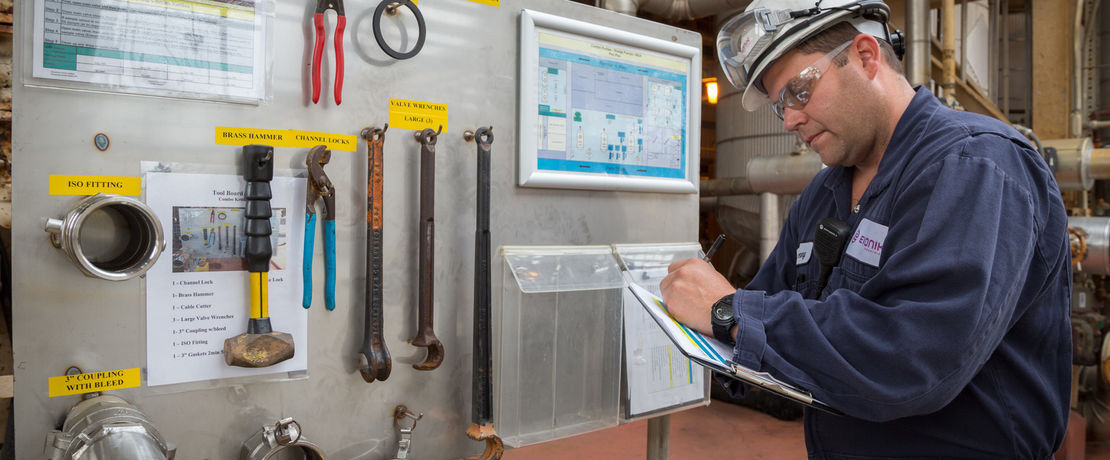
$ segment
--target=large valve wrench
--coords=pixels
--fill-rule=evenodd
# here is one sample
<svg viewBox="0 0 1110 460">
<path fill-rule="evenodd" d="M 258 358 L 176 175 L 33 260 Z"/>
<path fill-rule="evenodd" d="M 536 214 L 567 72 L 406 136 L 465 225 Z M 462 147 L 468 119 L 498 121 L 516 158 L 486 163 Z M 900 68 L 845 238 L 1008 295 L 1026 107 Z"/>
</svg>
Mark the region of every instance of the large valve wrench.
<svg viewBox="0 0 1110 460">
<path fill-rule="evenodd" d="M 424 361 L 413 365 L 416 370 L 435 370 L 444 360 L 444 347 L 433 331 L 434 291 L 433 287 L 434 269 L 434 210 L 435 146 L 438 136 L 442 131 L 442 124 L 438 131 L 428 128 L 413 134 L 421 145 L 420 190 L 420 235 L 419 258 L 418 330 L 411 343 L 415 346 L 428 348 L 428 352 Z"/>
<path fill-rule="evenodd" d="M 383 337 L 383 173 L 384 157 L 383 152 L 384 134 L 388 128 L 387 124 L 381 129 L 369 127 L 362 130 L 361 135 L 368 143 L 367 233 L 367 257 L 368 271 L 365 297 L 365 330 L 364 339 L 360 352 L 360 372 L 364 380 L 369 383 L 376 380 L 385 381 L 391 372 L 391 358 Z"/>
<path fill-rule="evenodd" d="M 492 416 L 492 394 L 491 274 L 490 199 L 490 149 L 494 138 L 491 127 L 483 127 L 476 130 L 473 137 L 477 145 L 477 188 L 475 250 L 473 345 L 472 420 L 472 424 L 466 431 L 467 436 L 474 440 L 486 442 L 485 451 L 476 459 L 487 460 L 501 459 L 504 450 L 503 443 L 495 431 Z"/>
</svg>

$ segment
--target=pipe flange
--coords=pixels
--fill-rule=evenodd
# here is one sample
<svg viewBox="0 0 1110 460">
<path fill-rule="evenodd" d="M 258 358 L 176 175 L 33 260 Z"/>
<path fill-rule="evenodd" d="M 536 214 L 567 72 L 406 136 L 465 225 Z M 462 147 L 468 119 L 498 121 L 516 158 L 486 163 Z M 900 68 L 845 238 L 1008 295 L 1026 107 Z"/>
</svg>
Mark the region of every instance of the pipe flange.
<svg viewBox="0 0 1110 460">
<path fill-rule="evenodd" d="M 243 442 L 240 455 L 240 460 L 269 460 L 286 457 L 288 452 L 278 457 L 278 453 L 288 449 L 291 452 L 300 452 L 305 460 L 326 460 L 326 456 L 322 450 L 303 436 L 300 426 L 291 416 L 278 421 L 271 425 L 265 425 L 245 441 Z"/>
<path fill-rule="evenodd" d="M 165 247 L 161 223 L 150 208 L 144 203 L 133 198 L 102 193 L 86 197 L 73 206 L 63 219 L 47 219 L 44 230 L 50 234 L 50 241 L 57 248 L 65 252 L 69 258 L 86 276 L 113 281 L 123 281 L 142 275 L 153 266 Z M 99 210 L 114 211 L 124 221 L 130 236 L 118 254 L 105 261 L 94 261 L 88 256 L 81 240 L 83 228 L 90 216 Z"/>
</svg>

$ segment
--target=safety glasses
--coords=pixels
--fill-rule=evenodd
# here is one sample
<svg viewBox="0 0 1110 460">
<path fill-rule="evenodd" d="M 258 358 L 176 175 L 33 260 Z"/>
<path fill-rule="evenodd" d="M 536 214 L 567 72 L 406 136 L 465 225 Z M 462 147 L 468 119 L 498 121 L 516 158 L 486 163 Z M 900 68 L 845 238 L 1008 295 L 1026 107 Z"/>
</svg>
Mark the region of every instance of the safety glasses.
<svg viewBox="0 0 1110 460">
<path fill-rule="evenodd" d="M 809 102 L 813 89 L 819 80 L 827 71 L 833 60 L 846 49 L 854 41 L 850 40 L 837 47 L 801 71 L 798 75 L 787 82 L 779 92 L 778 100 L 772 104 L 772 110 L 780 119 L 784 119 L 786 107 L 801 111 Z"/>
</svg>

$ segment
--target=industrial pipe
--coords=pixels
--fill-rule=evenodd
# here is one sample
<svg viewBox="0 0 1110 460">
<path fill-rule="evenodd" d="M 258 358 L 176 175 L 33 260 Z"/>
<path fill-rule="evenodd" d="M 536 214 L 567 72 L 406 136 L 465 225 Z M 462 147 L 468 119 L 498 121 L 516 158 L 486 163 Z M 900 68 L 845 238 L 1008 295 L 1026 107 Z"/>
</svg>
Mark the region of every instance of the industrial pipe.
<svg viewBox="0 0 1110 460">
<path fill-rule="evenodd" d="M 111 395 L 102 395 L 82 401 L 73 407 L 68 414 L 61 430 L 54 430 L 48 433 L 44 453 L 50 460 L 144 459 L 149 460 L 173 460 L 177 449 L 164 439 L 149 419 L 134 406 L 121 398 Z"/>
<path fill-rule="evenodd" d="M 930 53 L 930 39 L 927 24 L 929 12 L 929 0 L 908 0 L 906 6 L 907 37 L 908 43 L 906 62 L 906 75 L 913 87 L 925 84 L 929 79 Z"/>
<path fill-rule="evenodd" d="M 1084 273 L 1100 275 L 1110 275 L 1110 217 L 1068 217 L 1068 224 L 1073 240 L 1072 248 L 1079 247 L 1085 248 L 1080 255 L 1076 270 Z"/>
<path fill-rule="evenodd" d="M 943 89 L 943 97 L 948 102 L 954 101 L 956 92 L 955 89 L 956 75 L 955 70 L 955 4 L 954 0 L 944 0 L 942 4 L 942 28 L 941 32 L 942 38 L 942 67 L 943 73 L 941 85 Z"/>
<path fill-rule="evenodd" d="M 643 10 L 673 20 L 685 20 L 709 16 L 723 12 L 742 9 L 749 4 L 751 0 L 603 0 L 600 7 L 632 16 L 635 16 L 638 10 Z"/>
<path fill-rule="evenodd" d="M 781 221 L 779 209 L 778 196 L 772 193 L 761 193 L 760 199 L 760 263 L 766 260 L 769 256 L 777 243 L 781 229 Z"/>
<path fill-rule="evenodd" d="M 1082 114 L 1083 104 L 1083 82 L 1084 68 L 1082 56 L 1082 42 L 1084 37 L 1081 31 L 1085 0 L 1076 0 L 1073 30 L 1073 69 L 1071 93 L 1072 97 L 1069 128 L 1069 137 L 1076 138 L 1082 136 L 1084 120 Z"/>
<path fill-rule="evenodd" d="M 1096 179 L 1110 179 L 1110 149 L 1094 149 L 1091 138 L 1080 138 L 1047 140 L 1043 142 L 1045 150 L 1055 149 L 1058 159 L 1058 168 L 1055 174 L 1056 179 L 1061 190 L 1090 190 Z"/>
<path fill-rule="evenodd" d="M 701 197 L 718 196 L 748 195 L 764 193 L 787 194 L 799 194 L 823 166 L 818 155 L 811 153 L 796 153 L 789 155 L 765 156 L 754 157 L 747 163 L 745 176 L 739 177 L 721 178 L 701 181 L 700 191 Z"/>
</svg>

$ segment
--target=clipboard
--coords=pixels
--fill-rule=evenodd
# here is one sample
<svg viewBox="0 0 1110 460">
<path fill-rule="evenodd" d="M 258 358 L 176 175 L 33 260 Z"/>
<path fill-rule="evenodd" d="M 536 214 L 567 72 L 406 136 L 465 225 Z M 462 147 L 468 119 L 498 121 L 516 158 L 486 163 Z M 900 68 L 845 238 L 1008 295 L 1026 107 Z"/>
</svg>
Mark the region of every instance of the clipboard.
<svg viewBox="0 0 1110 460">
<path fill-rule="evenodd" d="M 732 356 L 732 347 L 689 328 L 673 319 L 660 298 L 631 280 L 627 279 L 628 288 L 647 311 L 684 355 L 693 361 L 716 372 L 758 387 L 784 397 L 835 415 L 843 415 L 843 413 L 814 398 L 808 391 L 777 379 L 768 373 L 755 371 L 731 361 L 725 356 Z"/>
</svg>

